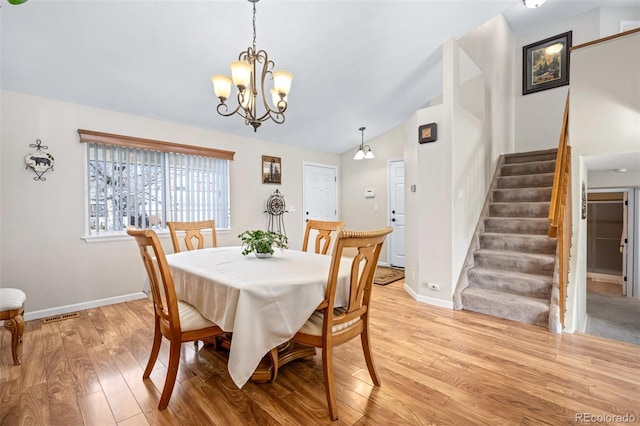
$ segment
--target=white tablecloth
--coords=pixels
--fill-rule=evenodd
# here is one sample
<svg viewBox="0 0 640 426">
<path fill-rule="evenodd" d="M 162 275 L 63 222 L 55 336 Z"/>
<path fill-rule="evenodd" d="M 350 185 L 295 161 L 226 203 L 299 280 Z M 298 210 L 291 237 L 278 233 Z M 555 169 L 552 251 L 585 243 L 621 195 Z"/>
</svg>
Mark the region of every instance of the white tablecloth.
<svg viewBox="0 0 640 426">
<path fill-rule="evenodd" d="M 321 255 L 293 250 L 276 251 L 271 258 L 259 259 L 253 255 L 243 256 L 240 247 L 221 247 L 183 252 L 166 255 L 172 273 L 178 298 L 193 305 L 206 317 L 226 331 L 233 332 L 227 369 L 239 389 L 248 381 L 264 355 L 273 348 L 289 340 L 307 320 L 324 297 L 331 259 L 329 255 Z M 346 258 L 341 266 L 336 306 L 340 306 L 347 300 L 348 278 L 350 259 Z"/>
</svg>

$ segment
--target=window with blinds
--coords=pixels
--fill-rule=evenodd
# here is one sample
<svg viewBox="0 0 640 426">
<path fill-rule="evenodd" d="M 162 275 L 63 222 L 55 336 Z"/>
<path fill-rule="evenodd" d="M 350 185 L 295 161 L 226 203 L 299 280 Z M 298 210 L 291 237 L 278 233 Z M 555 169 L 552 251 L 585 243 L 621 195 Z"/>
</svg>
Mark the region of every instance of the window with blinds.
<svg viewBox="0 0 640 426">
<path fill-rule="evenodd" d="M 108 234 L 125 230 L 130 224 L 139 228 L 164 229 L 167 221 L 196 221 L 214 219 L 217 228 L 229 228 L 229 160 L 204 156 L 95 143 L 87 143 L 88 195 L 88 235 Z"/>
</svg>

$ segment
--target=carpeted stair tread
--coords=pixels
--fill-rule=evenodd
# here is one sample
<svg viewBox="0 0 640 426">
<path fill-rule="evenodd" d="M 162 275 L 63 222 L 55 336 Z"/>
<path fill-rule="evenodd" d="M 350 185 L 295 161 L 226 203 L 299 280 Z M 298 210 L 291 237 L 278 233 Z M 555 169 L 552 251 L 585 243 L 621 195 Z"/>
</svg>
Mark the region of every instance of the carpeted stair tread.
<svg viewBox="0 0 640 426">
<path fill-rule="evenodd" d="M 468 270 L 468 275 L 470 286 L 508 293 L 548 300 L 550 297 L 553 278 L 549 276 L 502 270 L 490 269 L 479 267 L 475 267 Z"/>
<path fill-rule="evenodd" d="M 517 271 L 517 272 L 538 274 L 552 276 L 554 271 L 556 255 L 532 253 L 523 253 L 482 249 L 474 251 L 474 257 L 475 265 L 486 268 L 493 269 Z"/>
<path fill-rule="evenodd" d="M 493 217 L 485 218 L 485 231 L 488 232 L 514 234 L 523 234 L 546 235 L 548 234 L 548 218 L 527 218 Z"/>
<path fill-rule="evenodd" d="M 509 154 L 505 155 L 505 164 L 509 164 L 522 163 L 543 161 L 556 160 L 557 156 L 557 149 L 551 149 L 547 150 L 534 151 L 523 153 L 517 153 Z"/>
<path fill-rule="evenodd" d="M 537 174 L 513 176 L 505 176 L 499 177 L 497 182 L 499 189 L 520 188 L 533 188 L 548 187 L 553 185 L 554 173 L 547 173 L 543 174 Z"/>
<path fill-rule="evenodd" d="M 542 188 L 521 188 L 499 189 L 495 189 L 492 193 L 494 202 L 539 202 L 550 201 L 552 191 L 552 187 L 546 187 Z"/>
<path fill-rule="evenodd" d="M 480 235 L 480 248 L 485 249 L 499 251 L 503 251 L 522 252 L 555 255 L 557 244 L 557 240 L 544 235 L 510 234 L 486 232 Z"/>
<path fill-rule="evenodd" d="M 543 326 L 547 326 L 549 313 L 549 304 L 548 300 L 535 298 L 485 289 L 481 288 L 469 287 L 462 294 L 464 309 L 473 311 L 506 319 Z"/>
<path fill-rule="evenodd" d="M 501 202 L 491 203 L 489 207 L 490 217 L 519 217 L 542 218 L 547 218 L 549 213 L 550 202 L 513 202 L 509 203 Z"/>
<path fill-rule="evenodd" d="M 555 173 L 555 158 L 554 160 L 509 164 L 503 164 L 501 167 L 501 176 L 516 176 L 536 174 L 547 173 Z"/>
</svg>

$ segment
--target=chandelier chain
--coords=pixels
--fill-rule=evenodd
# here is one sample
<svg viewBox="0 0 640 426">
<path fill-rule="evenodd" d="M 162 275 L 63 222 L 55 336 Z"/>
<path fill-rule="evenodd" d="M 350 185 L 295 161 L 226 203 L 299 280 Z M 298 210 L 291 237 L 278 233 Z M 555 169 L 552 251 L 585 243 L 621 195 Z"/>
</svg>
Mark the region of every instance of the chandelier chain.
<svg viewBox="0 0 640 426">
<path fill-rule="evenodd" d="M 256 2 L 253 2 L 253 44 L 252 44 L 254 52 L 256 51 Z"/>
</svg>

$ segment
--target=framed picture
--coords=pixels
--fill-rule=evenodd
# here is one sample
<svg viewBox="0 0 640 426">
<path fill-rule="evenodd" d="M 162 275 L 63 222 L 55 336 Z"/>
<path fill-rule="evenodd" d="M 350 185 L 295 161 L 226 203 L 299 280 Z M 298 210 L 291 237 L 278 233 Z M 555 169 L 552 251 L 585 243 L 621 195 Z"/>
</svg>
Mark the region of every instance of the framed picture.
<svg viewBox="0 0 640 426">
<path fill-rule="evenodd" d="M 420 144 L 437 141 L 437 123 L 431 123 L 429 124 L 423 125 L 419 127 L 419 142 Z"/>
<path fill-rule="evenodd" d="M 569 84 L 570 58 L 570 49 L 572 45 L 572 32 L 569 31 L 523 47 L 523 95 L 558 87 Z"/>
<path fill-rule="evenodd" d="M 266 156 L 262 156 L 262 179 L 263 183 L 270 183 L 281 184 L 281 157 Z"/>
</svg>

